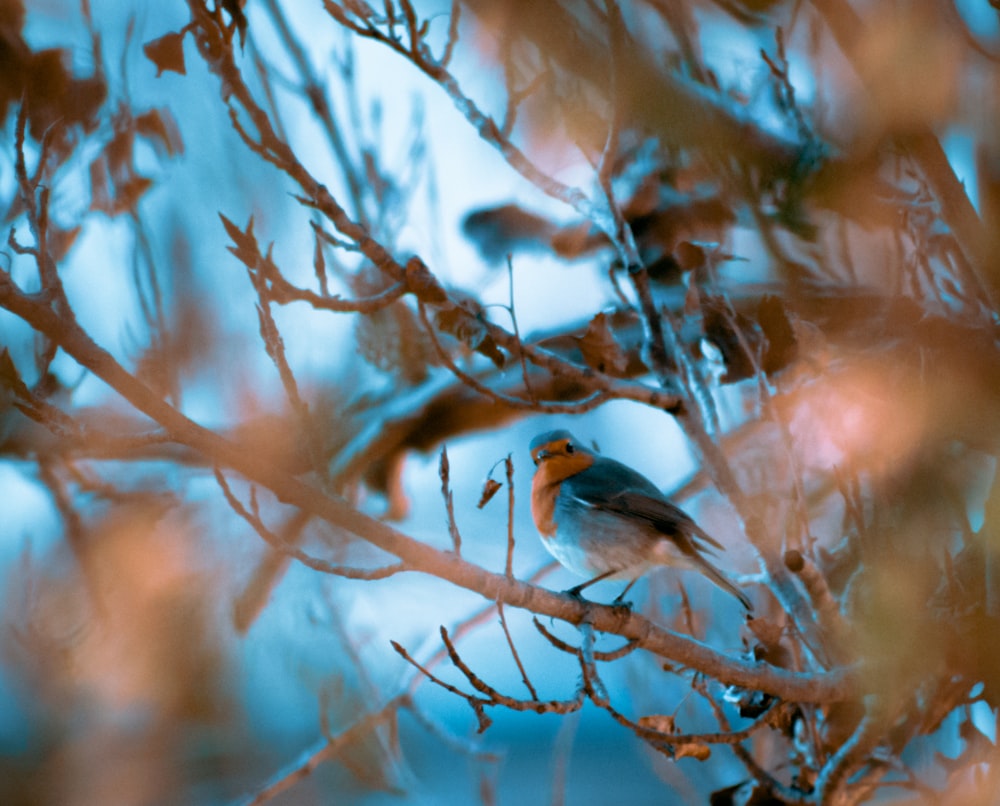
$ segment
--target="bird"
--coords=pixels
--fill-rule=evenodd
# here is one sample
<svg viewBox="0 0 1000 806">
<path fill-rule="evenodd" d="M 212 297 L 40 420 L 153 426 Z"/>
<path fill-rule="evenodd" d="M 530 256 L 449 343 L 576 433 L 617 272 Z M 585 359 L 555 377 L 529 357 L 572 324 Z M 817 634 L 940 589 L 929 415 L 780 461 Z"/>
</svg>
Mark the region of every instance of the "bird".
<svg viewBox="0 0 1000 806">
<path fill-rule="evenodd" d="M 623 604 L 625 595 L 638 578 L 651 568 L 662 565 L 694 569 L 739 600 L 749 614 L 753 610 L 750 599 L 704 556 L 724 548 L 680 509 L 670 502 L 649 479 L 626 465 L 585 448 L 567 429 L 542 432 L 530 442 L 531 457 L 536 467 L 532 483 L 531 512 L 545 548 L 568 570 L 591 579 L 565 592 L 579 599 L 584 588 L 604 579 L 628 580 L 628 584 L 614 603 Z"/>
</svg>

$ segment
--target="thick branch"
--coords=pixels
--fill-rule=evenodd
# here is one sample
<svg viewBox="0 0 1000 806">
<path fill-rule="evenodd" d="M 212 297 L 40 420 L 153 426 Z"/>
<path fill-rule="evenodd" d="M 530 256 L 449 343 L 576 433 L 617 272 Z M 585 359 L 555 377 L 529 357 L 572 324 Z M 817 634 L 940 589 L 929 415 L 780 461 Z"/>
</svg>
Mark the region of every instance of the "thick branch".
<svg viewBox="0 0 1000 806">
<path fill-rule="evenodd" d="M 360 513 L 343 500 L 326 495 L 302 481 L 276 469 L 274 465 L 187 418 L 122 367 L 113 356 L 96 344 L 72 317 L 61 317 L 45 304 L 20 292 L 6 274 L 0 274 L 0 304 L 58 343 L 65 352 L 127 399 L 132 405 L 156 421 L 176 440 L 205 455 L 209 462 L 231 468 L 271 490 L 280 501 L 312 513 L 394 555 L 416 571 L 425 572 L 480 594 L 485 598 L 578 624 L 589 621 L 597 631 L 611 632 L 636 642 L 640 647 L 726 683 L 762 690 L 784 699 L 807 702 L 827 702 L 846 698 L 855 684 L 855 675 L 849 670 L 816 674 L 802 674 L 731 658 L 698 641 L 660 628 L 633 612 L 623 617 L 619 609 L 574 600 L 488 571 L 419 542 L 381 522 Z"/>
</svg>

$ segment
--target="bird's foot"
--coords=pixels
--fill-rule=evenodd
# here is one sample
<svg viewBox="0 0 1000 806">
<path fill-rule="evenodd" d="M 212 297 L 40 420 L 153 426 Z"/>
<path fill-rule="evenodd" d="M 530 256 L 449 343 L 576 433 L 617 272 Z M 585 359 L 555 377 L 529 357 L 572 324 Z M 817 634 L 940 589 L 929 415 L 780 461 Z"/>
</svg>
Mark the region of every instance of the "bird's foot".
<svg viewBox="0 0 1000 806">
<path fill-rule="evenodd" d="M 582 595 L 582 591 L 586 584 L 574 586 L 562 592 L 567 595 L 579 601 L 586 601 Z"/>
<path fill-rule="evenodd" d="M 610 606 L 621 613 L 626 616 L 631 614 L 634 606 L 633 602 L 625 600 L 622 596 L 620 596 L 613 600 Z"/>
</svg>

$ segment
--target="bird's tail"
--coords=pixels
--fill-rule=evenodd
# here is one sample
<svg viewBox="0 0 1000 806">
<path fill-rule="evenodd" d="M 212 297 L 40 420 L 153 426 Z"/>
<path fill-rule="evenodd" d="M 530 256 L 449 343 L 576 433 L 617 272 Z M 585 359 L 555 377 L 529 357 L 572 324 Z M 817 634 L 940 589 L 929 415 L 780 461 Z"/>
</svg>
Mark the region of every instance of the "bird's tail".
<svg viewBox="0 0 1000 806">
<path fill-rule="evenodd" d="M 753 608 L 752 603 L 745 593 L 735 586 L 728 578 L 706 559 L 699 554 L 696 559 L 697 569 L 717 585 L 721 588 L 737 598 L 745 608 L 748 613 L 753 613 Z"/>
</svg>

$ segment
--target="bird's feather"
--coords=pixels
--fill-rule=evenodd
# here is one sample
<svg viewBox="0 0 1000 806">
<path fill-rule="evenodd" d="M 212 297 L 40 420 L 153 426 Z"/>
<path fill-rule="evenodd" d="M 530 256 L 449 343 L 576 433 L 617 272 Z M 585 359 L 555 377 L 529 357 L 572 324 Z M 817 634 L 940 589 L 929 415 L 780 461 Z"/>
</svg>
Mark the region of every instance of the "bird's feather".
<svg viewBox="0 0 1000 806">
<path fill-rule="evenodd" d="M 678 545 L 686 553 L 702 551 L 722 550 L 723 546 L 705 532 L 686 514 L 670 502 L 649 479 L 624 464 L 605 457 L 595 456 L 593 465 L 585 471 L 563 481 L 563 495 L 570 495 L 589 508 L 620 514 L 624 517 L 643 520 L 665 535 L 677 538 Z M 696 541 L 706 545 L 695 545 Z"/>
</svg>

